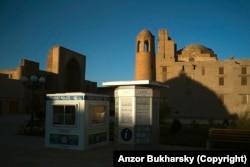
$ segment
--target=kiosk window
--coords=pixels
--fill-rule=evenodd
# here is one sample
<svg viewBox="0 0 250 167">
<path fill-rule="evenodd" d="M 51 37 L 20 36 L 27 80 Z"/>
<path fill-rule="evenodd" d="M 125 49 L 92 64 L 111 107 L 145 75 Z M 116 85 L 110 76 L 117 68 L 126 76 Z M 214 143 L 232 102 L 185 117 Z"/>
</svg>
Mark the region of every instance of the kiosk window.
<svg viewBox="0 0 250 167">
<path fill-rule="evenodd" d="M 76 113 L 75 110 L 75 106 L 73 105 L 53 105 L 53 124 L 56 125 L 75 125 L 75 117 Z"/>
<path fill-rule="evenodd" d="M 91 111 L 92 119 L 91 117 L 92 121 L 92 124 L 104 123 L 105 119 L 105 106 L 101 105 L 91 105 Z"/>
</svg>

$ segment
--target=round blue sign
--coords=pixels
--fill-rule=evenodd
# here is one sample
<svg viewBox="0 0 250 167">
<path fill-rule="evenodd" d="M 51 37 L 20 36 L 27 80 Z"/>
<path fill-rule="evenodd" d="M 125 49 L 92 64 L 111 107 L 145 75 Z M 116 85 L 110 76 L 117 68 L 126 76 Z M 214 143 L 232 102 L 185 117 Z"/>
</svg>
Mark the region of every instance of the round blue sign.
<svg viewBox="0 0 250 167">
<path fill-rule="evenodd" d="M 121 137 L 124 141 L 128 141 L 132 139 L 132 131 L 130 129 L 126 128 L 124 128 L 121 132 Z"/>
</svg>

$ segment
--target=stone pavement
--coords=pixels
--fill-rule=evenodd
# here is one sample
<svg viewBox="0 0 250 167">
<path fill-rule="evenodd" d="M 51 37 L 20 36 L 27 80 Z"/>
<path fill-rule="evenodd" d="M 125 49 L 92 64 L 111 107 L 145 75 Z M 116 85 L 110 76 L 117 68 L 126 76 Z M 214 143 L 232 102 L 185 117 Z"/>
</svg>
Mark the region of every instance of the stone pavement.
<svg viewBox="0 0 250 167">
<path fill-rule="evenodd" d="M 18 126 L 30 117 L 26 115 L 0 115 L 0 166 L 5 167 L 10 167 L 14 166 L 23 167 L 48 167 L 52 166 L 61 167 L 81 167 L 85 166 L 90 167 L 109 167 L 113 166 L 113 150 L 119 150 L 136 149 L 134 148 L 129 148 L 128 146 L 111 143 L 107 145 L 96 148 L 83 151 L 49 148 L 44 147 L 44 137 L 25 136 L 17 135 L 16 132 Z M 160 145 L 157 149 L 164 150 L 205 150 L 205 148 L 182 147 L 180 146 L 166 146 Z"/>
</svg>

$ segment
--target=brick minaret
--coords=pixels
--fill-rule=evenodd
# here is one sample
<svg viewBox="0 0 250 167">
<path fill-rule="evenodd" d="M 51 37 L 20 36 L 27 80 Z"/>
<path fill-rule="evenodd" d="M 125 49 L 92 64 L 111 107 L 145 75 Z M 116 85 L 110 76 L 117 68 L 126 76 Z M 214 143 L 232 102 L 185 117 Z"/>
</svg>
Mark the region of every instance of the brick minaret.
<svg viewBox="0 0 250 167">
<path fill-rule="evenodd" d="M 135 75 L 135 80 L 151 80 L 155 81 L 156 77 L 155 68 L 155 52 L 154 37 L 149 30 L 142 30 L 136 39 L 136 56 Z"/>
</svg>

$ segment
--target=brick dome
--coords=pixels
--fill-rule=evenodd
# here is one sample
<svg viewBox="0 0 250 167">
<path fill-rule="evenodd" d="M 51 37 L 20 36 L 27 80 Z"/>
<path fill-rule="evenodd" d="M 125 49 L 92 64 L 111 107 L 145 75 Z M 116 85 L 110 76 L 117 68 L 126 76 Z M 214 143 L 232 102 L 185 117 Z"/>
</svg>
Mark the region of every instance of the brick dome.
<svg viewBox="0 0 250 167">
<path fill-rule="evenodd" d="M 213 50 L 204 46 L 200 44 L 191 44 L 178 51 L 178 61 L 212 61 L 217 60 L 217 56 L 213 51 Z"/>
<path fill-rule="evenodd" d="M 204 53 L 208 53 L 214 55 L 214 54 L 213 50 L 204 46 L 200 44 L 192 44 L 190 45 L 189 45 L 183 48 L 182 51 L 183 52 L 193 52 Z"/>
</svg>

